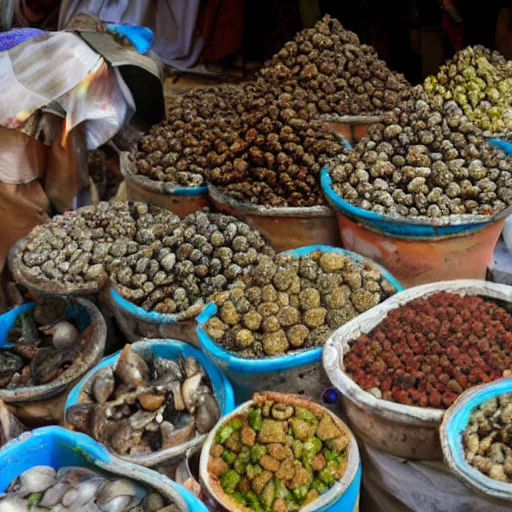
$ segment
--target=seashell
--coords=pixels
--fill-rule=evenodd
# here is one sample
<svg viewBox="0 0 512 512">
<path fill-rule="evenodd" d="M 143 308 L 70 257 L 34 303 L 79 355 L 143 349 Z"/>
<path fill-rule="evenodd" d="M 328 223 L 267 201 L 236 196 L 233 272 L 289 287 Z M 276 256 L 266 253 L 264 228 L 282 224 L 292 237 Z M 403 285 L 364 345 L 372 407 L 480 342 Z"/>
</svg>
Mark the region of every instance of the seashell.
<svg viewBox="0 0 512 512">
<path fill-rule="evenodd" d="M 59 374 L 61 366 L 65 361 L 66 359 L 62 352 L 57 351 L 52 347 L 45 347 L 40 349 L 31 363 L 31 375 L 35 385 L 45 384 L 57 378 Z"/>
<path fill-rule="evenodd" d="M 116 426 L 109 441 L 114 450 L 121 455 L 126 455 L 132 446 L 139 444 L 142 437 L 143 431 L 133 429 L 128 419 L 124 419 L 116 422 L 113 422 Z"/>
<path fill-rule="evenodd" d="M 65 422 L 75 430 L 84 433 L 90 433 L 92 420 L 96 406 L 94 403 L 79 403 L 71 406 L 66 410 Z"/>
<path fill-rule="evenodd" d="M 177 380 L 170 383 L 169 389 L 173 396 L 174 402 L 173 404 L 176 411 L 181 411 L 185 410 L 186 406 L 183 397 L 181 384 Z"/>
<path fill-rule="evenodd" d="M 45 491 L 45 494 L 37 506 L 50 508 L 60 503 L 63 496 L 68 489 L 68 485 L 64 482 L 57 482 L 57 483 Z"/>
<path fill-rule="evenodd" d="M 199 373 L 190 377 L 185 380 L 182 386 L 182 395 L 185 406 L 189 412 L 193 413 L 195 411 L 197 403 L 199 396 L 199 390 L 201 382 L 203 375 Z"/>
<path fill-rule="evenodd" d="M 185 372 L 186 377 L 189 378 L 199 373 L 205 374 L 204 370 L 197 360 L 190 356 L 189 357 L 185 357 L 182 364 Z"/>
<path fill-rule="evenodd" d="M 0 376 L 4 377 L 3 376 L 15 373 L 22 369 L 24 365 L 22 359 L 17 355 L 10 352 L 4 351 L 0 351 Z"/>
<path fill-rule="evenodd" d="M 103 505 L 99 506 L 99 509 L 104 512 L 122 512 L 126 510 L 132 499 L 130 496 L 118 496 L 107 503 Z"/>
<path fill-rule="evenodd" d="M 115 380 L 113 371 L 111 367 L 107 367 L 102 369 L 97 373 L 93 383 L 92 389 L 92 393 L 94 398 L 97 403 L 101 404 L 105 404 L 109 398 L 112 394 L 115 388 Z"/>
<path fill-rule="evenodd" d="M 174 424 L 167 421 L 162 422 L 160 426 L 161 438 L 161 449 L 163 450 L 177 446 L 178 446 L 188 441 L 194 437 L 195 433 L 195 422 L 193 417 L 188 414 L 182 414 Z"/>
<path fill-rule="evenodd" d="M 118 510 L 117 508 L 105 508 L 105 506 L 112 504 L 113 501 L 121 497 L 128 498 L 127 504 L 143 490 L 130 481 L 125 479 L 117 479 L 115 480 L 104 480 L 99 491 L 96 499 L 96 503 L 101 510 Z M 125 509 L 118 509 L 123 510 Z"/>
<path fill-rule="evenodd" d="M 155 492 L 149 492 L 144 500 L 143 504 L 145 512 L 158 512 L 165 507 L 165 501 L 161 495 Z"/>
<path fill-rule="evenodd" d="M 81 466 L 63 466 L 57 471 L 56 475 L 57 479 L 68 483 L 75 486 L 84 481 L 90 478 L 96 477 L 98 476 L 96 472 L 88 468 Z"/>
<path fill-rule="evenodd" d="M 10 495 L 1 499 L 0 504 L 0 512 L 30 512 L 26 501 L 18 496 Z"/>
<path fill-rule="evenodd" d="M 44 492 L 54 484 L 56 480 L 56 470 L 49 466 L 39 465 L 33 467 L 21 474 L 19 478 L 20 484 L 19 495 L 24 497 L 32 493 Z"/>
<path fill-rule="evenodd" d="M 159 357 L 155 357 L 153 360 L 154 379 L 159 379 L 165 377 L 169 378 L 169 380 L 182 380 L 183 376 L 182 370 L 180 366 L 177 362 L 172 360 Z"/>
<path fill-rule="evenodd" d="M 140 410 L 135 413 L 129 418 L 129 423 L 131 427 L 135 430 L 142 430 L 147 425 L 155 420 L 156 414 L 155 412 L 151 412 Z"/>
<path fill-rule="evenodd" d="M 206 433 L 210 431 L 218 421 L 221 415 L 219 407 L 215 398 L 211 393 L 201 395 L 199 400 L 199 404 L 195 418 L 196 424 L 196 428 L 199 433 Z"/>
<path fill-rule="evenodd" d="M 114 370 L 115 375 L 124 383 L 135 388 L 149 379 L 149 368 L 144 359 L 139 355 L 133 352 L 130 345 L 126 344 L 121 353 L 116 363 Z"/>
<path fill-rule="evenodd" d="M 80 339 L 80 334 L 78 330 L 74 325 L 67 321 L 63 320 L 53 325 L 48 325 L 39 328 L 45 335 L 52 335 L 52 343 L 56 349 L 64 351 L 73 349 L 78 343 Z"/>
</svg>

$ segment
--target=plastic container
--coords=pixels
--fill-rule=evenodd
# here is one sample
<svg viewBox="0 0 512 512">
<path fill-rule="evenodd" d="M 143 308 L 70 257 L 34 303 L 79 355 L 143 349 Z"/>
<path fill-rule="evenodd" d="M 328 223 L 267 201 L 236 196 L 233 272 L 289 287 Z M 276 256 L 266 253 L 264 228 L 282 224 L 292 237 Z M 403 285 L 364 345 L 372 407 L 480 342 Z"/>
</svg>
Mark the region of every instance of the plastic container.
<svg viewBox="0 0 512 512">
<path fill-rule="evenodd" d="M 461 280 L 435 283 L 414 288 L 398 293 L 381 304 L 362 314 L 335 331 L 325 343 L 322 357 L 324 368 L 331 382 L 341 394 L 345 412 L 352 428 L 357 437 L 378 450 L 401 458 L 426 461 L 442 459 L 439 435 L 439 428 L 445 410 L 410 406 L 380 399 L 361 389 L 342 369 L 344 353 L 350 351 L 350 344 L 361 335 L 369 332 L 385 319 L 389 311 L 396 309 L 415 299 L 429 296 L 440 291 L 466 295 L 486 297 L 512 303 L 512 288 L 502 285 L 476 280 Z"/>
<path fill-rule="evenodd" d="M 144 357 L 150 357 L 154 355 L 165 358 L 176 359 L 179 355 L 192 356 L 196 358 L 203 367 L 209 377 L 222 415 L 228 414 L 234 407 L 234 396 L 232 386 L 222 373 L 210 362 L 202 352 L 187 344 L 176 340 L 148 340 L 135 343 L 131 347 L 133 351 Z M 204 442 L 206 434 L 196 437 L 184 444 L 144 456 L 120 456 L 118 458 L 148 467 L 165 466 L 172 466 L 177 465 L 187 452 L 199 446 Z M 71 391 L 66 401 L 65 410 L 75 404 L 87 401 L 87 397 L 82 395 L 83 390 L 93 383 L 93 377 L 101 368 L 114 365 L 119 356 L 119 352 L 104 360 L 87 373 Z"/>
<path fill-rule="evenodd" d="M 240 403 L 251 398 L 254 392 L 268 390 L 287 392 L 306 395 L 318 399 L 329 383 L 325 376 L 321 363 L 322 347 L 306 350 L 291 351 L 287 355 L 270 357 L 262 359 L 252 359 L 240 357 L 218 345 L 208 336 L 203 327 L 206 322 L 217 313 L 217 306 L 213 303 L 209 303 L 197 319 L 198 325 L 197 333 L 201 348 L 204 352 L 213 362 L 230 380 L 235 387 L 236 402 Z M 316 250 L 333 251 L 348 255 L 359 262 L 364 261 L 361 256 L 342 249 L 319 245 L 301 248 L 289 252 L 298 258 Z M 383 267 L 377 266 L 385 278 L 393 284 L 398 291 L 402 290 L 400 284 Z"/>
<path fill-rule="evenodd" d="M 463 449 L 462 434 L 468 424 L 473 410 L 477 407 L 490 399 L 503 394 L 512 393 L 512 378 L 507 378 L 487 384 L 475 387 L 463 393 L 447 411 L 442 422 L 440 433 L 444 460 L 454 474 L 478 493 L 488 498 L 495 499 L 503 505 L 507 504 L 512 508 L 512 483 L 501 482 L 488 477 L 466 462 Z"/>
<path fill-rule="evenodd" d="M 322 511 L 343 512 L 357 512 L 359 508 L 359 497 L 362 472 L 359 452 L 356 440 L 348 427 L 336 416 L 325 408 L 310 402 L 299 396 L 280 393 L 269 392 L 260 394 L 272 400 L 306 406 L 305 402 L 332 415 L 336 423 L 342 426 L 349 435 L 350 439 L 348 454 L 347 468 L 342 478 L 316 500 L 305 507 L 301 508 L 301 512 L 318 512 Z M 242 404 L 230 414 L 220 420 L 208 435 L 201 452 L 200 465 L 200 479 L 202 488 L 222 506 L 221 510 L 232 512 L 249 509 L 239 506 L 235 508 L 232 501 L 222 491 L 218 491 L 220 486 L 210 475 L 207 469 L 210 450 L 215 441 L 216 432 L 228 421 L 233 417 L 247 412 L 254 400 L 250 400 Z"/>
<path fill-rule="evenodd" d="M 329 116 L 329 119 L 325 121 L 326 127 L 342 137 L 351 144 L 355 144 L 363 138 L 367 136 L 368 129 L 371 125 L 382 121 L 382 116 L 348 116 Z"/>
<path fill-rule="evenodd" d="M 36 386 L 20 387 L 12 390 L 0 389 L 0 399 L 7 403 L 21 404 L 27 402 L 40 401 L 56 395 L 63 391 L 70 385 L 81 377 L 103 357 L 107 334 L 105 321 L 99 310 L 88 300 L 81 298 L 76 298 L 72 303 L 67 303 L 65 318 L 72 319 L 77 323 L 82 337 L 87 339 L 81 359 L 74 363 L 56 379 L 46 384 Z M 0 333 L 0 337 L 6 336 L 9 329 L 13 326 L 15 318 L 11 317 L 9 322 L 2 323 L 1 328 L 5 330 Z M 20 313 L 16 318 L 24 313 L 27 309 L 27 304 L 15 309 Z M 22 410 L 23 405 L 19 405 Z"/>
<path fill-rule="evenodd" d="M 322 245 L 340 246 L 340 240 L 334 211 L 329 206 L 299 207 L 270 207 L 241 202 L 220 191 L 217 187 L 209 184 L 208 190 L 211 206 L 215 211 L 234 216 L 265 235 L 276 252 L 293 249 L 305 246 L 321 244 Z"/>
<path fill-rule="evenodd" d="M 493 217 L 487 216 L 455 215 L 445 218 L 442 225 L 433 225 L 431 219 L 423 218 L 404 218 L 380 214 L 356 207 L 340 198 L 332 188 L 328 171 L 325 167 L 321 172 L 321 184 L 328 201 L 336 211 L 341 239 L 343 247 L 373 259 L 387 268 L 406 288 L 432 282 L 453 279 L 485 279 L 487 267 L 491 261 L 494 248 L 502 230 L 505 218 L 512 210 L 510 208 Z"/>
<path fill-rule="evenodd" d="M 168 210 L 182 218 L 203 208 L 208 205 L 208 193 L 207 186 L 193 187 L 183 187 L 170 182 L 161 182 L 152 180 L 146 176 L 140 175 L 135 172 L 135 166 L 130 160 L 127 152 L 122 152 L 120 158 L 120 169 L 123 176 L 126 181 L 126 188 L 127 198 L 131 200 L 143 201 Z"/>
<path fill-rule="evenodd" d="M 179 314 L 161 314 L 155 311 L 147 311 L 124 298 L 112 287 L 108 295 L 108 306 L 114 315 L 121 330 L 129 342 L 135 342 L 145 338 L 167 338 L 180 340 L 195 346 L 199 346 L 196 330 L 197 326 L 196 318 L 203 306 L 194 306 Z"/>
<path fill-rule="evenodd" d="M 163 496 L 176 504 L 180 512 L 208 512 L 207 508 L 196 498 L 187 491 L 164 476 L 156 472 L 119 459 L 108 452 L 103 446 L 84 434 L 71 432 L 60 427 L 53 426 L 42 428 L 23 434 L 3 447 L 0 453 L 0 492 L 4 492 L 13 480 L 25 471 L 36 465 L 48 465 L 57 470 L 66 466 L 83 466 L 92 468 L 118 476 L 131 479 L 158 492 Z"/>
</svg>

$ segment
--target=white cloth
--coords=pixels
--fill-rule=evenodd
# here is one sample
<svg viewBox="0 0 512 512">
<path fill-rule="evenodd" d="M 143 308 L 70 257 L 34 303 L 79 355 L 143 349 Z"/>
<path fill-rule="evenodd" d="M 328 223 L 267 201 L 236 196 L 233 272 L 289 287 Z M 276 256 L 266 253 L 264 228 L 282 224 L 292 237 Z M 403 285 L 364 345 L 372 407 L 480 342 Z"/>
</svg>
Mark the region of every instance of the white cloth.
<svg viewBox="0 0 512 512">
<path fill-rule="evenodd" d="M 400 459 L 376 450 L 360 442 L 360 447 L 363 463 L 363 487 L 372 499 L 373 505 L 372 512 L 506 512 L 510 512 L 510 507 L 506 505 L 499 505 L 478 495 L 456 478 L 443 463 L 422 462 Z"/>
<path fill-rule="evenodd" d="M 74 16 L 81 13 L 85 13 L 107 22 L 129 23 L 148 27 L 153 30 L 155 37 L 153 50 L 164 63 L 180 69 L 185 69 L 194 65 L 198 59 L 204 46 L 204 39 L 195 37 L 195 29 L 201 0 L 62 0 L 59 16 L 59 30 L 64 29 Z"/>
</svg>

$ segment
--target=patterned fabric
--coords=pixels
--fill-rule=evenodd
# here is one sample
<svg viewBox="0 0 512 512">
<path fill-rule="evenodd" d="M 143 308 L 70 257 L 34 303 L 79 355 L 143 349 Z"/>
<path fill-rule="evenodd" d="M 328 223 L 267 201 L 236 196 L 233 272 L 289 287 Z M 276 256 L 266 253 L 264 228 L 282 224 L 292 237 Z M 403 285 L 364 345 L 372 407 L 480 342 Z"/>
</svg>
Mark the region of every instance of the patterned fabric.
<svg viewBox="0 0 512 512">
<path fill-rule="evenodd" d="M 28 40 L 45 34 L 44 30 L 29 28 L 22 28 L 20 29 L 15 29 L 4 33 L 0 33 L 0 52 L 7 51 L 21 43 Z"/>
<path fill-rule="evenodd" d="M 0 52 L 0 126 L 21 131 L 50 146 L 54 141 L 51 126 L 41 126 L 40 119 L 33 118 L 42 108 L 65 120 L 64 131 L 58 130 L 62 145 L 65 146 L 68 135 L 79 124 L 84 123 L 87 149 L 92 150 L 107 142 L 133 115 L 135 108 L 133 97 L 118 71 L 109 67 L 102 58 L 78 35 L 68 32 L 44 33 L 28 39 L 6 51 Z"/>
</svg>

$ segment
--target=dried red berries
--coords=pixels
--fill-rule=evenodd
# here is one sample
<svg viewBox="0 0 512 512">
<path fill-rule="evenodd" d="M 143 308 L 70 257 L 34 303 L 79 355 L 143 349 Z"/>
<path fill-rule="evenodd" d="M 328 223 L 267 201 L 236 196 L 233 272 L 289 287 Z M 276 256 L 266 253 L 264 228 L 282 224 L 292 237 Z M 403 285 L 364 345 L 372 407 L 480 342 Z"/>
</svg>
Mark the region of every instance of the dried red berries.
<svg viewBox="0 0 512 512">
<path fill-rule="evenodd" d="M 464 297 L 446 292 L 439 292 L 428 298 L 417 299 L 398 309 L 391 311 L 385 319 L 369 333 L 358 338 L 344 358 L 345 371 L 362 388 L 380 398 L 404 404 L 423 407 L 448 408 L 463 391 L 473 386 L 502 378 L 512 366 L 512 316 L 507 310 L 493 302 L 479 297 L 469 296 Z"/>
</svg>

